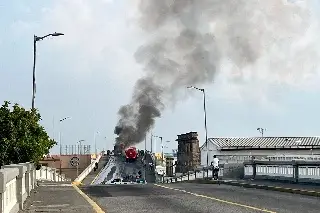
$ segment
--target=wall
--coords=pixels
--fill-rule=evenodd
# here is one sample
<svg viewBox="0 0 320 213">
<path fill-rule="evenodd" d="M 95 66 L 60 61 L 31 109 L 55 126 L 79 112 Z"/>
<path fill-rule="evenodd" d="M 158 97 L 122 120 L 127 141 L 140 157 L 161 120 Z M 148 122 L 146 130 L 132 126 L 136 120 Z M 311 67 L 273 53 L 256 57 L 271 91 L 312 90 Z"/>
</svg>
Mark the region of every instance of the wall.
<svg viewBox="0 0 320 213">
<path fill-rule="evenodd" d="M 80 163 L 78 169 L 78 174 L 79 174 L 91 164 L 92 158 L 96 155 L 92 155 L 88 154 L 89 155 L 63 155 L 60 157 L 60 155 L 51 155 L 50 157 L 43 159 L 45 160 L 40 161 L 40 164 L 45 165 L 52 168 L 56 168 L 59 173 L 60 171 L 60 160 L 61 158 L 61 173 L 67 175 L 65 176 L 74 180 L 77 176 L 77 168 L 71 165 L 70 161 L 72 157 L 77 157 L 80 159 Z"/>
<path fill-rule="evenodd" d="M 209 165 L 213 160 L 213 155 L 218 154 L 220 153 L 216 146 L 215 147 L 212 143 L 208 143 L 209 153 Z M 201 164 L 202 166 L 206 166 L 207 162 L 207 154 L 206 149 L 207 151 L 206 147 L 203 147 L 205 148 L 200 151 L 201 153 Z"/>
<path fill-rule="evenodd" d="M 199 146 L 198 133 L 196 132 L 192 132 L 184 134 L 178 135 L 176 141 L 178 141 L 178 150 L 177 154 L 178 164 L 176 168 L 178 173 L 179 172 L 184 173 L 197 167 L 200 163 L 200 157 L 201 155 L 199 151 Z"/>
<path fill-rule="evenodd" d="M 65 179 L 64 175 L 60 175 L 56 173 L 56 169 L 49 168 L 47 167 L 43 167 L 39 170 L 35 170 L 34 164 L 26 162 L 28 163 L 24 163 L 7 165 L 2 166 L 0 170 L 0 213 L 14 213 L 18 212 L 24 208 L 24 203 L 27 198 L 31 195 L 31 190 L 36 188 L 36 180 L 61 181 L 72 181 L 69 179 Z"/>
</svg>

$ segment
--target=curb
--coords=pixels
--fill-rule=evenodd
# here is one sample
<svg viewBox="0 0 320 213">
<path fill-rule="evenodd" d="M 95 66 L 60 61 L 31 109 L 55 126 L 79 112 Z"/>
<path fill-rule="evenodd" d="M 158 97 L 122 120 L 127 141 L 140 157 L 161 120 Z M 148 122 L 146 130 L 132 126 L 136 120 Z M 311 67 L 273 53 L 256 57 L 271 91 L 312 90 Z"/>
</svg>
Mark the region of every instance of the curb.
<svg viewBox="0 0 320 213">
<path fill-rule="evenodd" d="M 260 184 L 246 183 L 235 181 L 226 181 L 222 180 L 218 181 L 206 180 L 191 180 L 187 181 L 183 181 L 181 182 L 191 183 L 210 184 L 222 184 L 236 186 L 240 186 L 246 188 L 251 188 L 268 190 L 273 191 L 283 192 L 295 194 L 305 195 L 317 197 L 320 197 L 320 193 L 319 191 L 315 191 L 300 189 L 291 188 L 287 188 L 276 186 L 262 185 Z"/>
<path fill-rule="evenodd" d="M 83 184 L 82 183 L 78 181 L 74 181 L 73 183 L 72 181 L 72 185 L 78 186 L 85 185 Z"/>
</svg>

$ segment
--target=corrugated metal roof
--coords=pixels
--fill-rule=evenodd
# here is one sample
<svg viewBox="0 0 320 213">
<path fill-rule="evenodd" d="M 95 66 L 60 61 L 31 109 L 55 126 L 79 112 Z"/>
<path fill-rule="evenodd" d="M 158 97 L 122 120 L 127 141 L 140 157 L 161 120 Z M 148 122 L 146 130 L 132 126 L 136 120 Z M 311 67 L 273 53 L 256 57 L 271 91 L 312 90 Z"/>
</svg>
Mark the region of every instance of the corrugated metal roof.
<svg viewBox="0 0 320 213">
<path fill-rule="evenodd" d="M 284 147 L 290 148 L 290 147 L 313 146 L 320 146 L 320 137 L 316 136 L 318 137 L 239 137 L 217 138 L 209 138 L 208 140 L 209 144 L 210 142 L 220 148 L 233 148 L 239 147 L 266 148 Z M 205 145 L 205 144 L 201 147 L 202 149 Z"/>
</svg>

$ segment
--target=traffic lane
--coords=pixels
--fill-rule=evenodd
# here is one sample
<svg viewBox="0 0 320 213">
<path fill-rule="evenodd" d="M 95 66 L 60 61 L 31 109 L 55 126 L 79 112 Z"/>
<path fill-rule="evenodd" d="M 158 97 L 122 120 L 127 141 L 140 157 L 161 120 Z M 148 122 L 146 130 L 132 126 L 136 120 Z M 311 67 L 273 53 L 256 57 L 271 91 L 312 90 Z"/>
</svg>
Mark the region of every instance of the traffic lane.
<svg viewBox="0 0 320 213">
<path fill-rule="evenodd" d="M 318 213 L 320 208 L 320 198 L 308 196 L 304 196 L 295 194 L 280 192 L 271 191 L 259 189 L 252 189 L 240 187 L 224 185 L 212 184 L 177 183 L 175 184 L 163 184 L 172 188 L 182 189 L 187 191 L 212 197 L 224 200 L 243 204 L 253 206 L 264 209 L 268 209 L 276 212 L 283 213 L 299 213 L 303 212 L 314 213 Z"/>
<path fill-rule="evenodd" d="M 105 211 L 109 213 L 116 213 L 120 212 L 125 213 L 146 212 L 159 213 L 213 213 L 211 212 L 220 213 L 254 213 L 262 211 L 245 208 L 243 207 L 220 202 L 216 202 L 206 198 L 196 196 L 180 191 L 172 190 L 155 186 L 152 184 L 141 185 L 137 184 L 138 185 L 114 185 L 94 186 L 82 187 L 81 189 Z"/>
</svg>

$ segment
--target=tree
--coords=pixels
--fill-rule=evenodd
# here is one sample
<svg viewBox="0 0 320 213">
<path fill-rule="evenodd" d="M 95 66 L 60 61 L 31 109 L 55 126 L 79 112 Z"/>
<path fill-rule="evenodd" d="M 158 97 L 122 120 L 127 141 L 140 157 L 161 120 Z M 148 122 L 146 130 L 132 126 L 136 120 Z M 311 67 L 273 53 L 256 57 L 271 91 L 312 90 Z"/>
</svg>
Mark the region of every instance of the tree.
<svg viewBox="0 0 320 213">
<path fill-rule="evenodd" d="M 31 162 L 37 163 L 38 161 L 42 159 L 44 155 L 49 153 L 49 151 L 56 143 L 55 141 L 50 139 L 44 128 L 39 123 L 41 117 L 39 113 L 35 109 L 31 110 L 26 110 L 22 107 L 17 104 L 13 104 L 12 108 L 10 102 L 6 101 L 0 108 L 0 164 L 3 165 L 14 163 Z"/>
</svg>

